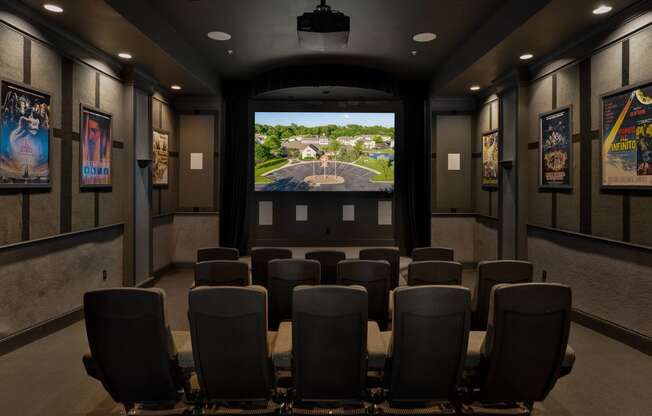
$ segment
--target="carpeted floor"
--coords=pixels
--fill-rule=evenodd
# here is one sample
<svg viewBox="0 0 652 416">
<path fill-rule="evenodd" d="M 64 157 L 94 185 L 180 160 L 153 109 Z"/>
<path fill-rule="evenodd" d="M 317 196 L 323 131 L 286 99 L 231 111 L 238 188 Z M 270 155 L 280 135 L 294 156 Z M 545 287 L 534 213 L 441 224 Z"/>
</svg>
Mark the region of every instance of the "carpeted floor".
<svg viewBox="0 0 652 416">
<path fill-rule="evenodd" d="M 80 359 L 87 347 L 83 322 L 79 322 L 47 337 L 0 357 L 0 415 L 40 416 L 109 415 L 120 414 L 120 407 L 113 402 L 98 382 L 86 376 Z M 652 377 L 652 357 L 578 325 L 572 325 L 570 342 L 577 352 L 577 361 L 572 374 L 560 380 L 548 399 L 536 405 L 536 416 L 613 416 L 617 415 L 638 416 L 649 416 L 652 412 L 652 395 L 649 390 Z M 173 271 L 156 284 L 167 292 L 167 306 L 173 330 L 186 330 L 188 326 L 186 315 L 187 305 L 187 292 L 193 280 L 190 270 Z M 464 284 L 470 287 L 474 279 L 473 272 L 465 273 Z"/>
</svg>

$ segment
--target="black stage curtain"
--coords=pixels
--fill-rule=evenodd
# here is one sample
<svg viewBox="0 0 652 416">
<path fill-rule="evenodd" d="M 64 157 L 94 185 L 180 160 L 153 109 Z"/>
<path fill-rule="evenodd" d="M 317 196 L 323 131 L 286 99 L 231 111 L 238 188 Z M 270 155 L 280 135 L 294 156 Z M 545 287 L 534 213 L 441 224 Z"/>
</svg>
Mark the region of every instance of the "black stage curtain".
<svg viewBox="0 0 652 416">
<path fill-rule="evenodd" d="M 296 86 L 353 86 L 384 91 L 401 98 L 403 106 L 397 126 L 397 156 L 395 170 L 395 239 L 405 254 L 410 254 L 413 248 L 430 245 L 430 177 L 431 156 L 430 141 L 430 113 L 428 95 L 429 87 L 427 82 L 413 82 L 397 83 L 395 79 L 376 70 L 335 65 L 295 67 L 271 71 L 255 79 L 251 84 L 243 82 L 231 82 L 224 85 L 223 132 L 221 147 L 220 245 L 238 248 L 243 253 L 247 253 L 251 210 L 248 203 L 253 200 L 252 157 L 253 145 L 249 107 L 249 98 L 268 91 Z"/>
<path fill-rule="evenodd" d="M 221 170 L 220 225 L 219 229 L 220 241 L 221 246 L 238 248 L 242 255 L 248 251 L 248 244 L 250 215 L 248 200 L 253 184 L 251 160 L 250 155 L 253 150 L 253 140 L 249 137 L 251 125 L 249 118 L 249 97 L 250 87 L 248 83 L 242 82 L 232 82 L 224 85 L 223 96 L 223 122 L 224 128 L 221 143 Z"/>
<path fill-rule="evenodd" d="M 399 124 L 402 131 L 396 144 L 395 189 L 396 222 L 395 233 L 395 238 L 404 255 L 409 255 L 415 247 L 429 246 L 431 239 L 431 150 L 430 113 L 428 95 L 429 87 L 427 82 L 406 82 L 401 85 L 400 94 L 403 104 L 403 112 Z"/>
</svg>

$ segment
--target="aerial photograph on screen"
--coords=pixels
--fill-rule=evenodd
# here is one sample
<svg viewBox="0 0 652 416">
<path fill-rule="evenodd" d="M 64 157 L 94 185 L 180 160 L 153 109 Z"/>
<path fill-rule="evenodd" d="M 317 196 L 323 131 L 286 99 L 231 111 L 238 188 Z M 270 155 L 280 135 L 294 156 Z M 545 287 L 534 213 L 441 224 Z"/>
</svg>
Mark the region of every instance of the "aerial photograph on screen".
<svg viewBox="0 0 652 416">
<path fill-rule="evenodd" d="M 393 113 L 273 112 L 255 112 L 255 191 L 341 191 L 364 192 L 393 192 L 394 178 L 395 117 Z"/>
</svg>

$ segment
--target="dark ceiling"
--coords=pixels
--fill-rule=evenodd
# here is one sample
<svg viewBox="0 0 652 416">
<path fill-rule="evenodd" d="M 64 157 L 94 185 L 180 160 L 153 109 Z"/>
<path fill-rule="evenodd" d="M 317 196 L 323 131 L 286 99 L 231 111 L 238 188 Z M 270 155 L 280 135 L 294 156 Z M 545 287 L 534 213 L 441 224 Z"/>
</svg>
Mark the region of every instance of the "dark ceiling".
<svg viewBox="0 0 652 416">
<path fill-rule="evenodd" d="M 532 52 L 535 56 L 533 63 L 560 49 L 565 48 L 580 37 L 587 34 L 592 28 L 626 8 L 638 2 L 637 0 L 610 0 L 606 2 L 613 7 L 613 11 L 606 15 L 597 16 L 592 14 L 592 10 L 600 3 L 593 0 L 553 0 L 544 8 L 529 19 L 501 42 L 497 43 L 493 48 L 453 78 L 449 79 L 438 80 L 440 73 L 434 81 L 440 81 L 437 90 L 438 94 L 458 94 L 468 92 L 471 85 L 479 85 L 484 89 L 491 86 L 493 81 L 511 69 L 523 64 L 518 57 L 524 52 Z M 452 60 L 458 58 L 453 55 Z"/>
<path fill-rule="evenodd" d="M 391 73 L 403 78 L 430 77 L 438 66 L 502 1 L 498 0 L 331 0 L 326 1 L 333 9 L 342 11 L 351 18 L 351 29 L 348 48 L 334 52 L 316 52 L 299 48 L 296 26 L 296 17 L 304 12 L 314 10 L 318 0 L 147 0 L 197 51 L 207 59 L 221 76 L 229 78 L 245 78 L 269 69 L 290 64 L 327 63 L 369 66 Z M 416 43 L 411 37 L 418 32 L 435 32 L 439 37 L 431 43 Z M 222 42 L 209 39 L 206 33 L 217 30 L 232 34 L 231 40 Z M 234 51 L 232 55 L 227 54 L 228 48 Z M 412 50 L 418 51 L 416 57 L 411 54 Z"/>
<path fill-rule="evenodd" d="M 293 65 L 329 63 L 366 66 L 382 70 L 402 79 L 432 79 L 432 93 L 450 95 L 468 94 L 470 85 L 479 84 L 484 89 L 508 70 L 523 64 L 517 57 L 526 50 L 535 53 L 535 59 L 530 64 L 565 46 L 624 9 L 625 15 L 633 3 L 649 4 L 651 0 L 604 0 L 615 8 L 609 15 L 595 16 L 591 12 L 599 2 L 590 0 L 328 0 L 328 4 L 351 17 L 350 41 L 346 49 L 335 52 L 314 52 L 299 48 L 296 30 L 296 15 L 313 10 L 317 0 L 56 0 L 66 11 L 60 15 L 47 14 L 42 8 L 44 0 L 21 0 L 51 21 L 113 56 L 125 49 L 134 55 L 133 64 L 141 66 L 161 81 L 163 88 L 175 83 L 183 85 L 182 94 L 214 94 L 219 88 L 219 78 L 246 79 L 271 69 Z M 418 32 L 434 32 L 439 36 L 431 43 L 415 43 L 411 37 Z M 232 39 L 222 42 L 210 40 L 205 34 L 215 30 L 231 33 Z M 300 97 L 310 93 L 302 90 L 282 92 L 284 96 Z M 333 90 L 332 97 L 339 96 L 341 92 Z"/>
<path fill-rule="evenodd" d="M 157 78 L 165 88 L 173 84 L 182 84 L 186 92 L 205 93 L 216 87 L 210 84 L 210 80 L 200 80 L 184 66 L 167 53 L 146 35 L 138 29 L 112 8 L 103 0 L 51 0 L 64 8 L 64 13 L 56 14 L 46 12 L 43 8 L 44 0 L 21 0 L 26 4 L 54 24 L 61 27 L 106 53 L 114 57 L 121 52 L 130 52 L 133 56 L 133 60 L 122 62 L 138 65 Z M 217 75 L 213 74 L 213 83 L 217 84 Z"/>
</svg>

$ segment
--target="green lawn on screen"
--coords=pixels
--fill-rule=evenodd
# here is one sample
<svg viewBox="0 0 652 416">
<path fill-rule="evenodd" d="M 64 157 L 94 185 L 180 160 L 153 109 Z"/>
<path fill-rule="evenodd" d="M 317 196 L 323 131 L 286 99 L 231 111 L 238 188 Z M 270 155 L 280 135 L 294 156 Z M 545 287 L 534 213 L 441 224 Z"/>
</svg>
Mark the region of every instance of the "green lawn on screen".
<svg viewBox="0 0 652 416">
<path fill-rule="evenodd" d="M 373 177 L 373 181 L 379 181 L 386 182 L 394 181 L 394 172 L 393 165 L 390 167 L 387 166 L 387 161 L 384 159 L 377 160 L 366 156 L 362 156 L 354 162 L 354 164 L 369 168 L 381 173 Z"/>
<path fill-rule="evenodd" d="M 260 184 L 271 183 L 272 181 L 263 175 L 270 171 L 281 167 L 288 163 L 288 160 L 283 158 L 276 158 L 261 163 L 255 166 L 255 183 Z"/>
</svg>

